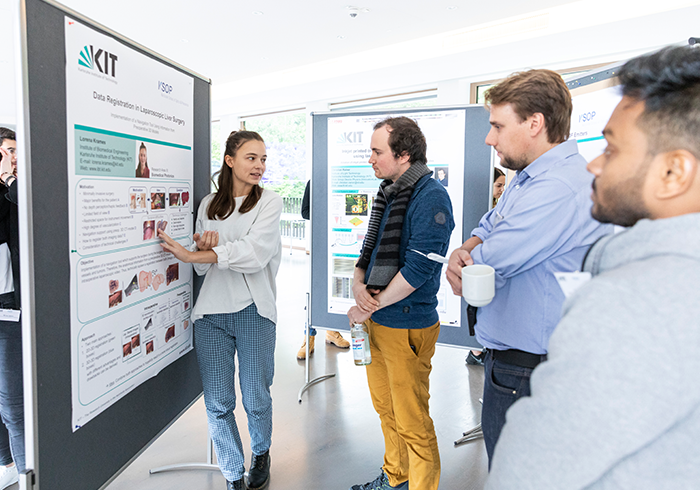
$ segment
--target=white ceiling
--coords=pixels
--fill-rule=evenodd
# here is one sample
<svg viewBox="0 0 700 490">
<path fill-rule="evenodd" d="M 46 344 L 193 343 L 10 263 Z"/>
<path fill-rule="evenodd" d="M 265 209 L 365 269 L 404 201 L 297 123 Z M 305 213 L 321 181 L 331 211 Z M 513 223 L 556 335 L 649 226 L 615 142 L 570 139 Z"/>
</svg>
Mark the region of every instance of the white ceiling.
<svg viewBox="0 0 700 490">
<path fill-rule="evenodd" d="M 174 61 L 212 79 L 215 84 L 227 83 L 323 61 L 423 37 L 478 25 L 568 3 L 571 0 L 502 0 L 498 1 L 430 0 L 345 0 L 258 0 L 244 1 L 202 0 L 194 2 L 183 0 L 158 1 L 150 0 L 63 0 L 63 4 Z M 351 18 L 348 5 L 370 10 Z"/>
<path fill-rule="evenodd" d="M 212 79 L 212 118 L 224 118 L 234 127 L 239 116 L 306 107 L 310 111 L 327 111 L 329 103 L 439 87 L 438 103 L 444 105 L 467 103 L 470 84 L 500 78 L 516 70 L 540 67 L 561 69 L 622 60 L 699 34 L 700 0 L 507 0 L 478 2 L 459 0 L 304 0 L 296 4 L 288 0 L 199 0 L 61 0 L 64 5 L 187 68 Z M 0 0 L 0 41 L 3 46 L 13 46 L 17 0 Z M 0 94 L 0 120 L 12 124 L 15 118 L 12 86 L 4 87 Z M 0 74 L 12 73 L 14 49 L 0 50 Z M 368 10 L 351 19 L 348 5 Z M 3 78 L 12 85 L 13 76 Z"/>
</svg>

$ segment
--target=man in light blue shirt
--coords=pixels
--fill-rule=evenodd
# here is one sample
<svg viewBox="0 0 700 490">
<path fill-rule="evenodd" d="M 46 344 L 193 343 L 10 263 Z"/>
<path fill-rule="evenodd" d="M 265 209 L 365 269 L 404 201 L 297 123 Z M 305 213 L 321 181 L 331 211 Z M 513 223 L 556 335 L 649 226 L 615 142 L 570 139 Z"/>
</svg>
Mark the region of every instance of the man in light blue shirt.
<svg viewBox="0 0 700 490">
<path fill-rule="evenodd" d="M 579 271 L 586 251 L 596 240 L 612 231 L 610 225 L 602 225 L 591 218 L 590 188 L 592 177 L 586 171 L 586 161 L 578 152 L 576 141 L 568 141 L 572 106 L 570 93 L 559 75 L 549 70 L 531 70 L 512 75 L 488 91 L 486 97 L 490 112 L 491 129 L 485 143 L 495 148 L 503 166 L 517 172 L 495 208 L 484 216 L 470 238 L 451 255 L 447 276 L 455 294 L 461 295 L 461 268 L 474 263 L 491 265 L 495 270 L 496 294 L 492 303 L 477 310 L 476 339 L 486 347 L 482 424 L 489 462 L 505 420 L 506 411 L 517 399 L 530 393 L 530 373 L 546 356 L 549 338 L 559 320 L 564 296 L 554 276 L 555 272 Z"/>
</svg>

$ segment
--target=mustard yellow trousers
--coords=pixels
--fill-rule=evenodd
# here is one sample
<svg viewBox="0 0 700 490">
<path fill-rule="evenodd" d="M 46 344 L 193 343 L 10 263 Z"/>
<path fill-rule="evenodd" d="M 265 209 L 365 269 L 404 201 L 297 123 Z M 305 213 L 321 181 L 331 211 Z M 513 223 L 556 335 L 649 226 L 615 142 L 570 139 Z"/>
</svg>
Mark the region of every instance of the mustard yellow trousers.
<svg viewBox="0 0 700 490">
<path fill-rule="evenodd" d="M 373 405 L 380 418 L 385 444 L 385 450 L 383 470 L 387 475 L 392 486 L 396 486 L 408 480 L 410 490 L 437 490 L 440 476 L 440 463 L 437 440 L 432 419 L 429 414 L 429 376 L 432 368 L 431 363 L 440 329 L 439 322 L 425 329 L 402 329 L 383 326 L 369 319 L 366 323 L 369 331 L 372 361 L 367 367 L 368 382 Z"/>
</svg>

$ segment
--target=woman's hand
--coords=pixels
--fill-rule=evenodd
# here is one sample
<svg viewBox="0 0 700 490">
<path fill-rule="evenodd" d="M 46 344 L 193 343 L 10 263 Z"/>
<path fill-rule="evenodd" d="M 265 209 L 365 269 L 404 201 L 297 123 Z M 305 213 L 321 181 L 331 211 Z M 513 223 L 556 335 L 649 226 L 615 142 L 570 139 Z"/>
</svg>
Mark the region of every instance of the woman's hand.
<svg viewBox="0 0 700 490">
<path fill-rule="evenodd" d="M 193 239 L 197 245 L 198 250 L 202 251 L 211 250 L 215 247 L 218 246 L 219 236 L 217 231 L 204 231 L 201 235 L 197 233 L 194 234 Z"/>
<path fill-rule="evenodd" d="M 163 240 L 160 244 L 164 251 L 172 254 L 179 260 L 186 263 L 191 261 L 190 258 L 193 253 L 185 248 L 179 243 L 167 235 L 164 231 L 159 229 L 158 232 L 158 237 Z"/>
</svg>

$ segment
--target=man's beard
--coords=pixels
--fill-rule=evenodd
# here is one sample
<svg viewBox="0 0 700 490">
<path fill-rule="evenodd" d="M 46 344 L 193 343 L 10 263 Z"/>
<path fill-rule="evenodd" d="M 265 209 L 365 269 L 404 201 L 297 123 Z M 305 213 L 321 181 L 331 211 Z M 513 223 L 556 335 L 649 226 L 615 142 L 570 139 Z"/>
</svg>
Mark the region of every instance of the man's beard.
<svg viewBox="0 0 700 490">
<path fill-rule="evenodd" d="M 531 162 L 527 161 L 526 157 L 522 156 L 518 158 L 513 158 L 503 155 L 502 154 L 500 165 L 505 168 L 510 170 L 517 171 L 522 170 L 528 166 Z"/>
<path fill-rule="evenodd" d="M 609 223 L 626 227 L 633 226 L 638 220 L 650 218 L 650 213 L 643 200 L 642 191 L 646 175 L 644 172 L 643 175 L 636 175 L 618 184 L 614 188 L 604 192 L 608 198 L 606 205 L 602 205 L 597 197 L 602 195 L 598 192 L 595 179 L 592 185 L 593 191 L 593 205 L 591 210 L 591 214 L 593 218 L 602 223 Z"/>
</svg>

